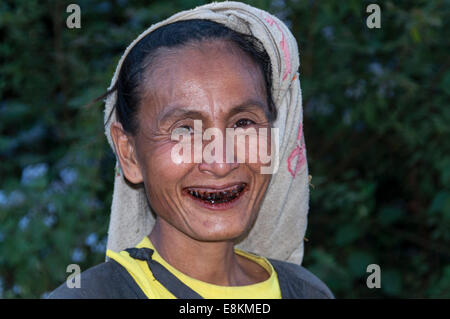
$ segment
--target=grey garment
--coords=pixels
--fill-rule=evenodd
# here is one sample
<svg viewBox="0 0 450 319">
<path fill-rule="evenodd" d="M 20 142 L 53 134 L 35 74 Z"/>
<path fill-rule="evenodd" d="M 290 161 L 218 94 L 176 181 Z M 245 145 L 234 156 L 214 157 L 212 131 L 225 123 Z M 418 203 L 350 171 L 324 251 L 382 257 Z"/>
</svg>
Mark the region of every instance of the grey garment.
<svg viewBox="0 0 450 319">
<path fill-rule="evenodd" d="M 272 259 L 268 259 L 273 266 L 277 274 L 282 296 L 282 299 L 334 299 L 335 297 L 329 288 L 317 277 L 312 273 L 303 267 L 296 264 Z"/>
<path fill-rule="evenodd" d="M 113 260 L 109 260 L 91 268 L 81 273 L 80 284 L 80 288 L 69 288 L 66 283 L 62 284 L 51 293 L 47 298 L 50 299 L 146 299 L 146 296 L 125 268 Z"/>
<path fill-rule="evenodd" d="M 140 288 L 132 277 L 125 268 L 113 260 L 110 260 L 87 270 L 81 274 L 81 288 L 67 288 L 66 282 L 53 291 L 48 297 L 50 299 L 147 299 L 147 297 Z M 283 299 L 334 299 L 334 296 L 327 286 L 313 274 L 304 268 L 295 264 L 277 260 L 269 259 L 277 274 L 281 292 Z"/>
</svg>

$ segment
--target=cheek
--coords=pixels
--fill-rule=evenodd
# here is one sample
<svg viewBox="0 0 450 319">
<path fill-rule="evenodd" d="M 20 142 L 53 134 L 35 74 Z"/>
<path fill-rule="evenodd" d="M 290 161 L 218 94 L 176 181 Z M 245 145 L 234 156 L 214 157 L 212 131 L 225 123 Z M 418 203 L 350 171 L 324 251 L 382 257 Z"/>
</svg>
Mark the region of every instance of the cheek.
<svg viewBox="0 0 450 319">
<path fill-rule="evenodd" d="M 248 151 L 257 153 L 257 162 L 249 161 L 248 157 L 245 159 L 247 160 L 246 164 L 248 169 L 252 171 L 255 177 L 256 186 L 255 190 L 258 195 L 255 194 L 256 198 L 262 199 L 261 194 L 264 194 L 270 181 L 272 174 L 262 174 L 263 169 L 261 168 L 270 166 L 272 162 L 272 152 L 270 128 L 266 130 L 259 130 L 257 142 L 255 145 L 251 145 L 247 146 Z"/>
<path fill-rule="evenodd" d="M 260 168 L 264 166 L 270 166 L 271 162 L 274 157 L 272 153 L 272 145 L 270 129 L 265 128 L 261 129 L 258 128 L 254 131 L 258 133 L 252 134 L 244 138 L 243 135 L 240 139 L 235 139 L 234 150 L 235 148 L 235 160 L 241 163 L 246 163 L 248 167 L 255 171 L 260 172 Z"/>
<path fill-rule="evenodd" d="M 152 190 L 155 189 L 157 192 L 163 190 L 171 192 L 176 190 L 176 186 L 191 169 L 192 164 L 186 164 L 184 163 L 178 164 L 173 161 L 171 157 L 171 150 L 173 146 L 172 141 L 153 147 L 152 151 L 147 153 L 144 160 L 146 169 L 145 170 L 145 182 L 147 187 Z"/>
</svg>

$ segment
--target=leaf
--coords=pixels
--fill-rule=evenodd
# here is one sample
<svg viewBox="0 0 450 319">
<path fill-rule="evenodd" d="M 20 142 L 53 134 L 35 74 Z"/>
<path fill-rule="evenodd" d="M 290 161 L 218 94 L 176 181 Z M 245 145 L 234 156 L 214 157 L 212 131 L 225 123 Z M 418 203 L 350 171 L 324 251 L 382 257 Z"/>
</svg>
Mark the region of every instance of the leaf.
<svg viewBox="0 0 450 319">
<path fill-rule="evenodd" d="M 361 228 L 356 225 L 350 224 L 348 224 L 339 229 L 336 236 L 336 244 L 340 246 L 347 245 L 353 242 L 358 239 L 361 235 L 362 233 Z"/>
<path fill-rule="evenodd" d="M 399 271 L 393 269 L 385 270 L 381 266 L 381 288 L 387 295 L 394 296 L 398 296 L 401 294 L 402 290 L 402 280 L 401 275 Z"/>
<path fill-rule="evenodd" d="M 430 214 L 434 214 L 448 210 L 450 210 L 450 193 L 446 191 L 442 191 L 438 192 L 433 199 L 433 200 L 430 206 L 429 211 Z"/>
<path fill-rule="evenodd" d="M 396 222 L 401 219 L 404 215 L 404 210 L 400 209 L 400 208 L 389 206 L 382 208 L 378 214 L 378 220 L 382 225 L 387 226 L 392 224 Z"/>
<path fill-rule="evenodd" d="M 355 251 L 350 253 L 349 257 L 347 259 L 347 264 L 351 274 L 354 277 L 362 277 L 367 274 L 366 271 L 368 265 L 374 263 L 374 259 L 372 255 L 370 253 L 362 251 Z"/>
</svg>

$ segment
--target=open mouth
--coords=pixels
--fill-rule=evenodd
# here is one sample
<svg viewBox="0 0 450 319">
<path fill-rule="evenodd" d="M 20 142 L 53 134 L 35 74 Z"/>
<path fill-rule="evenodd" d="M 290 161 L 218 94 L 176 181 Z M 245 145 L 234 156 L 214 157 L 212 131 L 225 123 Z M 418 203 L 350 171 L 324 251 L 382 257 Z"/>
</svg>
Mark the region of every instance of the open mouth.
<svg viewBox="0 0 450 319">
<path fill-rule="evenodd" d="M 208 188 L 208 189 L 197 187 L 189 187 L 184 190 L 187 194 L 195 199 L 203 202 L 210 205 L 214 205 L 228 203 L 235 201 L 242 196 L 245 191 L 247 187 L 247 183 L 239 183 L 241 184 L 236 184 L 227 188 L 221 189 L 214 189 Z"/>
</svg>

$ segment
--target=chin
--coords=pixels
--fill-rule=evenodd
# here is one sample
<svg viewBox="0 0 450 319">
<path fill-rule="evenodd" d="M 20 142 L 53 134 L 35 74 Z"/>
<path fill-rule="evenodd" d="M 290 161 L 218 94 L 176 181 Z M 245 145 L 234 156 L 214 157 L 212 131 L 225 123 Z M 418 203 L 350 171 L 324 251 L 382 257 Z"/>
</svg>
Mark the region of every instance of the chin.
<svg viewBox="0 0 450 319">
<path fill-rule="evenodd" d="M 212 221 L 204 220 L 201 225 L 195 225 L 192 229 L 192 235 L 191 237 L 199 241 L 207 241 L 211 242 L 224 241 L 234 241 L 245 234 L 249 229 L 249 225 L 248 221 L 244 221 L 241 219 L 236 221 L 241 223 L 236 225 L 231 225 L 228 223 L 219 223 Z"/>
</svg>

